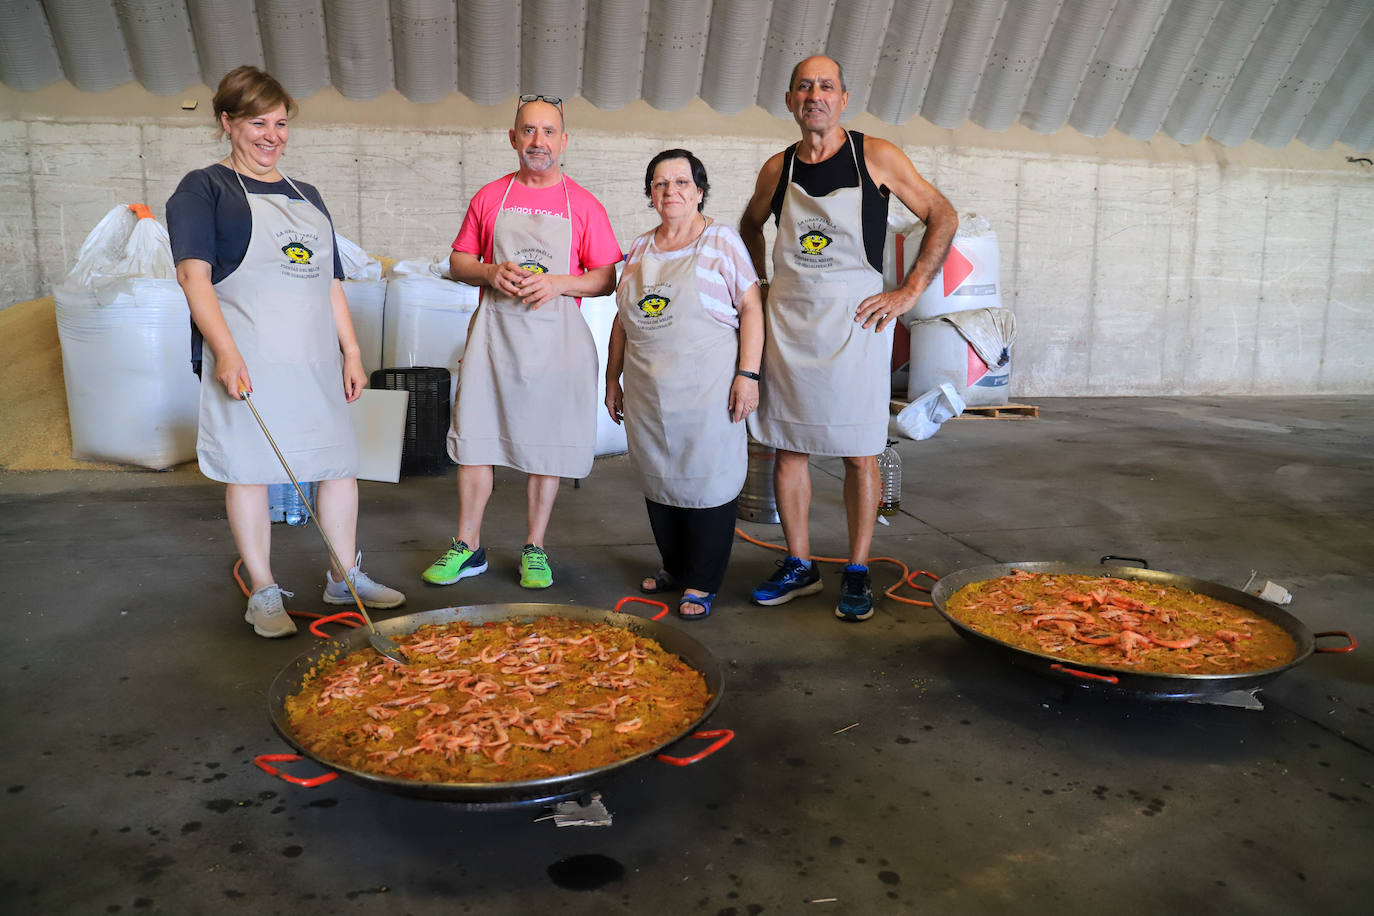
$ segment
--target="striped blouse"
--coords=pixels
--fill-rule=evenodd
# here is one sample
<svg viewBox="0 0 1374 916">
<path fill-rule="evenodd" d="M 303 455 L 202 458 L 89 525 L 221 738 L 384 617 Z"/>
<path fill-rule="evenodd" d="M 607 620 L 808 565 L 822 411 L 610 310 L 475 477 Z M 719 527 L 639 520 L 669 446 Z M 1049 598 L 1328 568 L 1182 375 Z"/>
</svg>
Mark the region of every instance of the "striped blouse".
<svg viewBox="0 0 1374 916">
<path fill-rule="evenodd" d="M 717 221 L 711 221 L 707 227 L 701 240 L 702 250 L 697 265 L 698 292 L 703 306 L 709 315 L 724 326 L 737 329 L 739 325 L 737 305 L 748 289 L 759 281 L 746 248 L 736 230 Z M 631 244 L 625 260 L 626 266 L 637 263 L 641 259 L 656 229 L 638 236 Z M 666 261 L 691 256 L 695 244 L 670 252 L 656 252 L 656 256 Z"/>
</svg>

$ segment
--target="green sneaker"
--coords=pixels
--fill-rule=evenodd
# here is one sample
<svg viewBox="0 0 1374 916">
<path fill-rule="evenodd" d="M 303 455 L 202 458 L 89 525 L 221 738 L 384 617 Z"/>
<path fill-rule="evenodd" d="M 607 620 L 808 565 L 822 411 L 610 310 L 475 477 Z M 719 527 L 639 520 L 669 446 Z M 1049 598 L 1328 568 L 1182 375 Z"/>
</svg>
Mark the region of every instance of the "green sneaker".
<svg viewBox="0 0 1374 916">
<path fill-rule="evenodd" d="M 453 584 L 461 579 L 478 575 L 488 569 L 484 548 L 479 547 L 475 551 L 462 541 L 453 538 L 450 548 L 436 561 L 422 573 L 423 580 L 432 584 L 441 585 Z"/>
<path fill-rule="evenodd" d="M 546 588 L 552 585 L 553 580 L 547 554 L 542 548 L 527 543 L 523 549 L 521 558 L 520 567 L 521 572 L 520 585 L 525 588 L 535 589 Z"/>
</svg>

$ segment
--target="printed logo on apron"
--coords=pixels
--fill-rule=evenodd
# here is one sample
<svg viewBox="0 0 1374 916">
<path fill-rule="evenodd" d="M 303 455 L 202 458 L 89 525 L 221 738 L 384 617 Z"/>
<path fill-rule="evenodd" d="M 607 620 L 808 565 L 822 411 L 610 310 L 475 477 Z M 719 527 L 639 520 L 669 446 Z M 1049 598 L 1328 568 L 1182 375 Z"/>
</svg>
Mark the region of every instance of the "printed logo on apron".
<svg viewBox="0 0 1374 916">
<path fill-rule="evenodd" d="M 837 230 L 833 223 L 827 217 L 817 216 L 801 220 L 797 224 L 797 228 L 805 230 L 798 235 L 797 240 L 799 246 L 797 267 L 809 269 L 824 269 L 834 265 L 834 259 L 824 253 L 834 240 Z"/>
<path fill-rule="evenodd" d="M 315 279 L 321 275 L 321 267 L 312 260 L 320 243 L 318 234 L 294 227 L 287 229 L 277 230 L 273 234 L 285 261 L 280 265 L 280 271 L 283 276 L 295 279 Z"/>
<path fill-rule="evenodd" d="M 282 247 L 283 253 L 292 261 L 298 264 L 309 264 L 313 253 L 306 245 L 300 242 L 292 242 Z"/>
<path fill-rule="evenodd" d="M 662 295 L 655 291 L 647 293 L 637 303 L 637 307 L 643 314 L 652 318 L 660 317 L 672 300 L 670 296 Z"/>
<path fill-rule="evenodd" d="M 524 247 L 514 252 L 512 258 L 520 268 L 528 272 L 538 274 L 549 273 L 554 260 L 552 252 L 546 249 L 538 247 Z"/>
</svg>

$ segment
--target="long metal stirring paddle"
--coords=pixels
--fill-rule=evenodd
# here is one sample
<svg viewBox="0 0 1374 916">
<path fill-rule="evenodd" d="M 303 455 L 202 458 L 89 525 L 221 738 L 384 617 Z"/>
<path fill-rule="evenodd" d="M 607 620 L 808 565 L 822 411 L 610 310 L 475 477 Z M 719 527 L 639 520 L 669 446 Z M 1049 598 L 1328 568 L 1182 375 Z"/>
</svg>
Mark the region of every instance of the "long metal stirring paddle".
<svg viewBox="0 0 1374 916">
<path fill-rule="evenodd" d="M 409 660 L 395 643 L 378 631 L 367 612 L 347 572 L 348 567 L 343 565 L 290 467 L 251 400 L 250 392 L 240 387 L 240 396 L 249 407 L 300 497 L 323 540 L 333 562 L 343 575 L 343 579 L 369 629 L 369 643 L 379 653 L 401 664 L 408 664 Z"/>
</svg>

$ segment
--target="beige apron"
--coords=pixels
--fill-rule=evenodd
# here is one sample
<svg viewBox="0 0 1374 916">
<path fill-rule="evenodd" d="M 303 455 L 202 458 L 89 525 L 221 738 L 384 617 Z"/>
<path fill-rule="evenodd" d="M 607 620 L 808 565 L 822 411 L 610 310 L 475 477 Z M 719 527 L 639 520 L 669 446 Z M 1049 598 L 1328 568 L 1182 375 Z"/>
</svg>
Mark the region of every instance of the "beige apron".
<svg viewBox="0 0 1374 916">
<path fill-rule="evenodd" d="M 749 419 L 749 432 L 760 442 L 775 448 L 820 455 L 855 457 L 880 454 L 885 446 L 889 415 L 892 324 L 880 334 L 853 321 L 860 301 L 883 290 L 883 277 L 867 260 L 862 233 L 862 187 L 841 188 L 821 197 L 812 197 L 792 182 L 790 164 L 773 254 L 773 276 L 765 314 L 766 330 L 759 408 Z M 851 137 L 849 145 L 858 172 L 857 154 Z"/>
<path fill-rule="evenodd" d="M 461 362 L 452 422 L 447 441 L 449 455 L 461 465 L 502 465 L 532 474 L 576 478 L 587 477 L 592 467 L 595 450 L 598 357 L 591 332 L 572 297 L 560 296 L 535 309 L 491 288 L 484 288 Z M 514 179 L 513 175 L 497 211 L 493 234 L 493 263 L 511 261 L 533 272 L 572 272 L 572 210 L 564 181 L 568 218 L 502 209 Z"/>
<path fill-rule="evenodd" d="M 250 194 L 235 171 L 246 196 L 252 223 L 249 245 L 238 268 L 214 285 L 220 308 L 252 381 L 253 402 L 299 481 L 356 477 L 358 464 L 357 447 L 343 384 L 343 365 L 330 297 L 334 260 L 332 227 L 327 216 L 309 201 L 280 194 Z M 209 478 L 230 483 L 253 484 L 287 483 L 288 477 L 247 405 L 229 395 L 216 377 L 212 348 L 204 347 L 197 447 L 200 470 Z"/>
<path fill-rule="evenodd" d="M 738 495 L 747 472 L 747 438 L 744 424 L 730 422 L 729 397 L 737 361 L 738 333 L 709 317 L 699 297 L 696 270 L 705 235 L 704 230 L 688 255 L 666 260 L 655 250 L 652 232 L 641 258 L 623 271 L 617 294 L 619 317 L 626 334 L 624 374 L 624 413 L 629 453 L 639 472 L 646 498 L 665 505 L 687 508 L 709 508 L 727 503 Z"/>
</svg>

